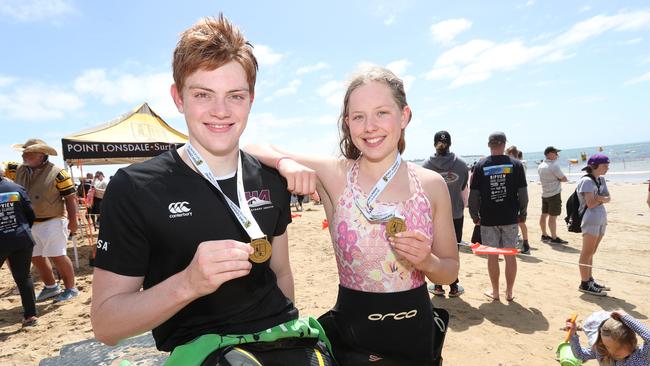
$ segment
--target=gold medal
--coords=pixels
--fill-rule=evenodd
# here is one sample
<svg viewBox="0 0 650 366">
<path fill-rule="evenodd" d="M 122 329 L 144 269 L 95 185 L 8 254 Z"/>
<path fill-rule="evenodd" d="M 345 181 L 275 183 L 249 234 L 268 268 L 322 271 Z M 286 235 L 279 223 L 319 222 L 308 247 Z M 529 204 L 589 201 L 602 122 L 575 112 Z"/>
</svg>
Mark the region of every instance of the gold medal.
<svg viewBox="0 0 650 366">
<path fill-rule="evenodd" d="M 399 217 L 393 217 L 387 222 L 386 227 L 386 231 L 389 237 L 394 236 L 398 233 L 401 232 L 406 231 L 406 223 L 404 219 Z"/>
<path fill-rule="evenodd" d="M 255 263 L 262 263 L 266 261 L 271 257 L 272 251 L 272 247 L 270 243 L 265 237 L 252 240 L 250 245 L 254 248 L 254 253 L 249 256 L 250 260 Z"/>
</svg>

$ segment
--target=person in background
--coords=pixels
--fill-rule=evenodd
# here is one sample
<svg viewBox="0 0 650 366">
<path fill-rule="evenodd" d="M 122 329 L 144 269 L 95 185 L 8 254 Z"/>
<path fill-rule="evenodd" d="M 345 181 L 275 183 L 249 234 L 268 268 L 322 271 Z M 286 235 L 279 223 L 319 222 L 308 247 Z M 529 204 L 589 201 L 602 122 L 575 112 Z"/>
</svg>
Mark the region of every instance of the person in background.
<svg viewBox="0 0 650 366">
<path fill-rule="evenodd" d="M 24 187 L 31 200 L 36 218 L 31 230 L 36 245 L 33 250 L 32 261 L 44 283 L 45 287 L 36 298 L 37 302 L 52 298 L 57 302 L 67 301 L 80 294 L 75 285 L 75 278 L 73 265 L 67 254 L 67 239 L 70 234 L 74 235 L 77 229 L 77 202 L 74 183 L 67 171 L 56 166 L 49 161 L 49 155 L 56 156 L 58 152 L 43 141 L 38 139 L 29 139 L 23 144 L 14 144 L 13 148 L 22 152 L 23 164 L 16 169 L 16 183 Z M 63 280 L 65 287 L 62 291 L 55 279 L 49 258 L 55 263 L 57 269 Z"/>
<path fill-rule="evenodd" d="M 102 202 L 108 183 L 105 179 L 104 173 L 98 170 L 95 174 L 94 180 L 92 184 L 92 187 L 94 191 L 93 196 L 93 204 L 91 210 L 93 224 L 96 230 L 100 224 L 100 220 L 101 206 Z"/>
<path fill-rule="evenodd" d="M 11 272 L 20 294 L 23 310 L 22 326 L 32 326 L 37 324 L 37 313 L 33 282 L 30 269 L 32 254 L 34 243 L 31 230 L 35 217 L 29 198 L 24 188 L 4 177 L 4 169 L 0 165 L 0 268 L 7 258 L 11 263 Z"/>
<path fill-rule="evenodd" d="M 583 362 L 592 359 L 597 359 L 600 365 L 623 366 L 645 366 L 650 365 L 650 328 L 622 310 L 612 311 L 606 318 L 606 313 L 601 311 L 593 314 L 588 318 L 583 327 L 589 338 L 589 348 L 581 348 L 575 322 L 566 321 L 571 334 L 570 341 L 572 353 L 575 357 Z M 641 345 L 638 344 L 637 335 L 645 342 Z"/>
<path fill-rule="evenodd" d="M 567 244 L 568 242 L 557 236 L 557 217 L 562 213 L 561 183 L 569 181 L 559 166 L 558 159 L 560 150 L 552 146 L 548 146 L 544 151 L 545 159 L 538 167 L 538 173 L 542 189 L 542 213 L 539 221 L 542 233 L 541 238 L 542 241 L 550 244 Z M 549 236 L 546 228 L 548 223 L 550 234 Z"/>
<path fill-rule="evenodd" d="M 423 167 L 434 171 L 440 174 L 446 182 L 449 191 L 452 207 L 452 214 L 457 244 L 462 242 L 462 236 L 465 204 L 463 198 L 463 191 L 467 187 L 469 172 L 466 162 L 452 152 L 450 152 L 451 140 L 450 134 L 446 131 L 437 131 L 434 136 L 434 147 L 436 151 L 434 155 L 424 162 Z M 465 290 L 460 284 L 458 278 L 450 285 L 449 297 L 455 297 L 462 295 Z M 442 285 L 434 284 L 428 287 L 429 291 L 435 295 L 440 296 L 444 296 L 445 292 Z"/>
<path fill-rule="evenodd" d="M 85 178 L 81 180 L 80 184 L 77 188 L 77 196 L 81 199 L 85 199 L 89 193 L 90 189 L 92 188 L 93 180 L 93 174 L 91 173 L 87 173 Z"/>
<path fill-rule="evenodd" d="M 581 169 L 587 173 L 578 181 L 577 186 L 578 197 L 580 204 L 579 210 L 584 212 L 581 223 L 582 237 L 582 247 L 579 260 L 579 269 L 581 280 L 579 290 L 583 292 L 598 296 L 606 296 L 606 291 L 610 290 L 609 286 L 596 282 L 592 274 L 593 258 L 605 234 L 607 223 L 607 214 L 605 206 L 611 199 L 604 176 L 608 172 L 610 160 L 606 155 L 598 153 L 593 155 L 588 159 L 586 168 Z"/>
<path fill-rule="evenodd" d="M 527 226 L 525 221 L 517 223 L 521 232 L 522 244 L 521 254 L 530 254 L 530 247 L 528 237 L 528 231 Z M 516 146 L 512 145 L 506 149 L 506 155 L 510 156 L 511 158 L 516 159 L 520 161 L 524 170 L 524 175 L 526 172 L 527 166 L 522 159 L 523 155 L 522 151 L 518 150 Z"/>
<path fill-rule="evenodd" d="M 498 248 L 515 248 L 517 244 L 518 223 L 526 220 L 528 199 L 526 178 L 523 167 L 518 160 L 505 155 L 506 135 L 502 132 L 494 132 L 488 137 L 489 156 L 480 160 L 475 166 L 470 185 L 469 212 L 475 224 L 480 225 L 482 245 Z M 483 294 L 493 300 L 499 300 L 499 280 L 500 274 L 499 261 L 499 255 L 488 255 L 488 270 L 492 288 Z M 514 300 L 513 290 L 517 272 L 516 256 L 504 254 L 505 264 L 506 292 L 506 300 L 510 301 Z"/>
</svg>

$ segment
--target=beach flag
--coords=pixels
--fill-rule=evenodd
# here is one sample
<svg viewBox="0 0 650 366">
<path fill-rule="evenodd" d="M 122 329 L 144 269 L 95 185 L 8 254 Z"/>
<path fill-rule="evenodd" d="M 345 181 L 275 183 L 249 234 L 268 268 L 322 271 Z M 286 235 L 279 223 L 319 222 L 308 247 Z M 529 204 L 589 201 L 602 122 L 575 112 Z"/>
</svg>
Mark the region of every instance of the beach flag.
<svg viewBox="0 0 650 366">
<path fill-rule="evenodd" d="M 328 228 L 329 224 L 327 219 L 324 219 L 322 223 L 322 227 L 323 231 L 324 229 Z"/>
<path fill-rule="evenodd" d="M 519 251 L 515 248 L 497 248 L 484 245 L 478 243 L 474 243 L 471 247 L 474 254 L 478 254 L 497 255 L 501 254 L 502 255 L 517 255 Z"/>
</svg>

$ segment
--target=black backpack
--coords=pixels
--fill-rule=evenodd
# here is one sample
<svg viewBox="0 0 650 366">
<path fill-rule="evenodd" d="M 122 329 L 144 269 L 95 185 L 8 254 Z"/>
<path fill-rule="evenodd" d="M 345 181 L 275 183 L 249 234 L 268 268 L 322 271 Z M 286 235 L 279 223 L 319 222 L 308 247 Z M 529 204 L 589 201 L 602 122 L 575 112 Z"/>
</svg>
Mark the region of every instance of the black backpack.
<svg viewBox="0 0 650 366">
<path fill-rule="evenodd" d="M 576 189 L 566 202 L 566 211 L 567 215 L 564 220 L 567 224 L 567 228 L 569 232 L 581 233 L 581 222 L 587 207 L 584 210 L 580 211 L 580 205 L 578 196 L 577 187 Z M 592 179 L 596 184 L 599 192 L 600 190 L 600 183 L 592 174 L 588 174 L 582 177 L 588 177 Z"/>
</svg>

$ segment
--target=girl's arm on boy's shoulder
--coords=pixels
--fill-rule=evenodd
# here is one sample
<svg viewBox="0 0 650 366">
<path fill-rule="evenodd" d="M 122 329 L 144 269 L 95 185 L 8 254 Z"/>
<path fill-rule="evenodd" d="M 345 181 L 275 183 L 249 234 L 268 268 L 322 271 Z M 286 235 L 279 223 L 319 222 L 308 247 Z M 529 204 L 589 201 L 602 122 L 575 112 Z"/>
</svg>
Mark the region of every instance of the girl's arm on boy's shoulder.
<svg viewBox="0 0 650 366">
<path fill-rule="evenodd" d="M 334 158 L 336 157 L 317 156 L 302 154 L 292 153 L 268 144 L 253 144 L 245 146 L 244 150 L 248 153 L 252 155 L 265 165 L 272 167 L 278 170 L 283 177 L 287 180 L 288 188 L 291 192 L 299 194 L 310 194 L 314 192 L 318 181 L 322 182 L 325 189 L 329 191 L 329 186 L 340 177 L 341 173 L 346 171 L 345 166 L 345 160 Z"/>
</svg>

